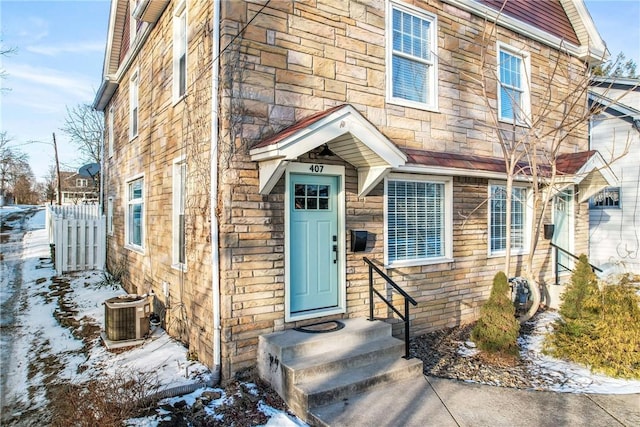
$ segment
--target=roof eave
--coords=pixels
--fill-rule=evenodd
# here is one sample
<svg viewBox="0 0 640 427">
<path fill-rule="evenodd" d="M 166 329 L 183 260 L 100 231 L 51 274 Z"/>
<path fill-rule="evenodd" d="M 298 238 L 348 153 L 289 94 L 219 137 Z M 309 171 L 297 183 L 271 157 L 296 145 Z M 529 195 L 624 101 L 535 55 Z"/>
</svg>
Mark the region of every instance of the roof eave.
<svg viewBox="0 0 640 427">
<path fill-rule="evenodd" d="M 560 50 L 591 64 L 599 63 L 608 58 L 606 47 L 595 27 L 591 18 L 587 11 L 582 0 L 568 0 L 575 3 L 579 18 L 573 18 L 567 13 L 572 25 L 583 25 L 589 35 L 589 42 L 576 45 L 527 23 L 504 14 L 475 0 L 443 0 L 444 2 L 481 17 L 497 23 L 502 26 L 553 48 Z"/>
</svg>

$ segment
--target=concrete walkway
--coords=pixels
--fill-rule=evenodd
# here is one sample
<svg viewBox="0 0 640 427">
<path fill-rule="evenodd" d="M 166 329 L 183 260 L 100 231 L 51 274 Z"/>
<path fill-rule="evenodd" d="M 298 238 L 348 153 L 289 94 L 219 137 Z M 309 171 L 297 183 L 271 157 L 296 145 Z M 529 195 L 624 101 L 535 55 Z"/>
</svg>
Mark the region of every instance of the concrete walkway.
<svg viewBox="0 0 640 427">
<path fill-rule="evenodd" d="M 446 426 L 516 426 L 520 427 L 535 426 L 591 426 L 640 426 L 640 394 L 624 395 L 607 395 L 560 393 L 541 391 L 530 391 L 476 384 L 432 377 L 426 377 L 420 380 L 415 379 L 394 383 L 312 411 L 318 425 L 335 427 L 344 426 L 357 427 L 374 426 L 378 427 L 393 426 L 403 427 Z"/>
</svg>

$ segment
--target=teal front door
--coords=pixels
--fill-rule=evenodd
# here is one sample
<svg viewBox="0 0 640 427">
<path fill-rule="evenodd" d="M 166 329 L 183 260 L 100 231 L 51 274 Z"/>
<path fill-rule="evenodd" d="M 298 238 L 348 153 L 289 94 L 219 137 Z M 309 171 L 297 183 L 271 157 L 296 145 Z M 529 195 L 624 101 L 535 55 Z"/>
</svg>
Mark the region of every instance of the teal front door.
<svg viewBox="0 0 640 427">
<path fill-rule="evenodd" d="M 552 242 L 559 247 L 573 254 L 574 247 L 573 242 L 574 211 L 573 207 L 574 203 L 574 194 L 573 189 L 565 189 L 554 198 L 554 220 L 555 228 Z M 572 257 L 566 253 L 558 250 L 558 257 L 557 261 L 560 265 L 559 273 L 574 269 L 574 262 Z"/>
<path fill-rule="evenodd" d="M 338 201 L 337 197 L 339 180 L 337 176 L 327 176 L 291 174 L 289 191 L 290 203 L 290 296 L 291 315 L 307 313 L 318 310 L 327 310 L 338 306 L 338 249 Z"/>
</svg>

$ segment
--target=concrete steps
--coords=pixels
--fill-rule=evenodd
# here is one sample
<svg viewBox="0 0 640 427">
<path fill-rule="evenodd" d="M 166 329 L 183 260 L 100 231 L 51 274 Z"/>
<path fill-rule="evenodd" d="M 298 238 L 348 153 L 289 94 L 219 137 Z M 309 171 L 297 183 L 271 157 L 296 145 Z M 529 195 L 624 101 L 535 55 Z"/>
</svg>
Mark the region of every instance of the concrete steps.
<svg viewBox="0 0 640 427">
<path fill-rule="evenodd" d="M 348 319 L 340 321 L 346 326 L 341 330 L 325 333 L 308 333 L 291 330 L 260 336 L 258 352 L 258 367 L 261 378 L 270 383 L 296 415 L 308 422 L 313 420 L 311 411 L 388 384 L 412 378 L 422 379 L 422 361 L 415 359 L 404 359 L 404 342 L 391 336 L 392 326 L 379 320 L 371 322 L 365 319 Z"/>
</svg>

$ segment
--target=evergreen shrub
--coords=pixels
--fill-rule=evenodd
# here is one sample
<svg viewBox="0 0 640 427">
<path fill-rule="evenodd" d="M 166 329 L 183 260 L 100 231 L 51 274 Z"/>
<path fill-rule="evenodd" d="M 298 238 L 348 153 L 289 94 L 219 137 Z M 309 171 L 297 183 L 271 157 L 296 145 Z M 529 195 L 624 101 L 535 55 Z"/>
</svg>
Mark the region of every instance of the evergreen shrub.
<svg viewBox="0 0 640 427">
<path fill-rule="evenodd" d="M 601 290 L 584 254 L 580 258 L 570 284 L 565 292 L 560 310 L 561 318 L 554 324 L 554 332 L 548 336 L 545 345 L 546 352 L 556 357 L 583 364 L 590 367 L 592 371 L 599 372 L 615 377 L 640 379 L 640 299 L 634 286 L 624 279 L 618 284 L 604 285 Z"/>
<path fill-rule="evenodd" d="M 515 307 L 509 296 L 510 292 L 507 276 L 502 272 L 500 272 L 495 275 L 491 292 L 489 299 L 481 308 L 480 317 L 473 330 L 471 336 L 473 340 L 480 349 L 488 352 L 508 355 L 517 356 L 519 351 L 517 340 L 519 333 L 520 324 L 515 316 Z"/>
</svg>

